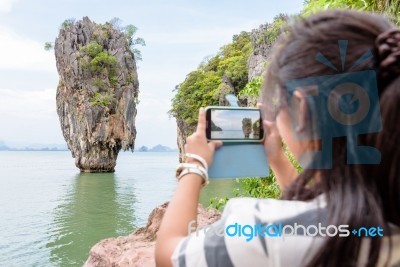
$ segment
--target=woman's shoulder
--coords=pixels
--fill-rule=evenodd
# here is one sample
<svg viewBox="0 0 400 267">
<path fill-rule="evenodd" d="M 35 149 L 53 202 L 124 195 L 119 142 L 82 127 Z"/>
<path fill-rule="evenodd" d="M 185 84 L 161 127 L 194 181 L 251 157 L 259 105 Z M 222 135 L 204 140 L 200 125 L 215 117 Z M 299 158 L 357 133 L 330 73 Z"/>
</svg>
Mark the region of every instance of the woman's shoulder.
<svg viewBox="0 0 400 267">
<path fill-rule="evenodd" d="M 315 217 L 316 214 L 320 214 L 324 212 L 326 205 L 325 195 L 321 195 L 309 201 L 286 200 L 272 199 L 260 199 L 245 197 L 230 199 L 226 205 L 222 216 L 224 217 L 235 213 L 244 216 L 248 215 L 252 216 L 257 215 L 261 221 L 278 221 L 286 218 L 297 217 Z"/>
</svg>

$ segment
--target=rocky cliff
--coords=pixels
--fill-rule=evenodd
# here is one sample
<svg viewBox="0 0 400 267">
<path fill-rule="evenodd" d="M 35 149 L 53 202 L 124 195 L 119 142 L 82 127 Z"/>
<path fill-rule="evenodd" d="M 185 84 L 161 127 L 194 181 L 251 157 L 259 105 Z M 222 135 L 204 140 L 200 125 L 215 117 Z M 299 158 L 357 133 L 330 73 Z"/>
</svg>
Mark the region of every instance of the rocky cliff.
<svg viewBox="0 0 400 267">
<path fill-rule="evenodd" d="M 185 154 L 184 147 L 186 143 L 186 139 L 188 136 L 189 129 L 188 131 L 189 126 L 184 122 L 184 120 L 178 117 L 176 118 L 177 128 L 177 143 L 179 154 L 179 162 L 183 162 L 184 158 L 184 152 Z"/>
<path fill-rule="evenodd" d="M 164 203 L 153 210 L 149 216 L 148 221 L 146 226 L 138 229 L 129 236 L 112 238 L 106 239 L 93 246 L 89 253 L 89 257 L 83 267 L 106 267 L 110 266 L 117 267 L 140 266 L 147 267 L 155 266 L 154 254 L 155 240 L 163 216 L 167 207 L 168 203 Z M 199 203 L 197 212 L 198 212 L 197 218 L 198 228 L 202 228 L 217 221 L 220 217 L 220 213 L 216 210 L 212 209 L 206 210 Z"/>
<path fill-rule="evenodd" d="M 269 27 L 269 24 L 261 24 L 259 28 L 251 30 L 251 41 L 253 50 L 247 62 L 248 66 L 248 80 L 250 81 L 254 78 L 261 75 L 265 70 L 265 62 L 267 61 L 271 47 L 270 43 L 263 41 L 263 38 Z"/>
<path fill-rule="evenodd" d="M 280 34 L 287 22 L 288 16 L 284 14 L 280 14 L 274 18 L 273 22 L 260 25 L 258 28 L 254 29 L 249 33 L 244 32 L 244 36 L 248 35 L 247 44 L 241 46 L 241 50 L 231 54 L 225 55 L 218 54 L 218 55 L 202 65 L 201 71 L 213 69 L 218 73 L 223 72 L 221 82 L 214 94 L 215 99 L 219 105 L 223 106 L 227 105 L 224 96 L 229 93 L 238 95 L 241 91 L 245 89 L 245 85 L 236 83 L 235 86 L 232 82 L 239 77 L 244 81 L 250 83 L 256 79 L 262 76 L 266 68 L 272 46 L 274 42 Z M 194 126 L 188 124 L 179 116 L 179 112 L 174 113 L 177 123 L 177 140 L 181 161 L 184 150 L 184 146 L 187 135 L 194 130 Z M 239 97 L 239 102 L 240 106 L 254 107 L 258 101 L 258 96 L 254 94 L 244 94 Z M 239 38 L 240 34 L 233 37 L 233 46 L 240 46 L 241 42 Z M 241 53 L 248 55 L 244 61 L 236 60 Z M 194 82 L 193 91 L 189 93 L 198 96 L 199 92 L 196 92 L 197 88 Z M 199 83 L 204 82 L 207 78 L 207 73 L 203 73 L 206 78 L 200 78 L 196 81 Z M 247 45 L 251 46 L 249 55 L 245 53 L 248 47 Z M 182 104 L 179 108 L 183 109 L 187 108 L 186 104 Z M 198 97 L 204 106 L 205 100 Z M 193 117 L 197 115 L 197 111 L 193 111 Z M 230 45 L 226 45 L 220 49 L 223 50 Z M 219 66 L 215 70 L 215 65 Z M 219 64 L 222 60 L 223 64 Z M 234 63 L 229 67 L 232 62 Z"/>
<path fill-rule="evenodd" d="M 233 84 L 232 79 L 236 78 L 231 76 L 233 72 L 239 75 L 244 75 L 243 80 L 250 81 L 254 78 L 260 76 L 264 72 L 271 45 L 265 41 L 265 33 L 271 28 L 271 24 L 263 24 L 258 28 L 253 30 L 249 33 L 245 33 L 249 36 L 247 42 L 251 49 L 251 51 L 244 61 L 236 61 L 237 53 L 235 53 L 229 58 L 225 58 L 225 62 L 230 61 L 234 62 L 235 66 L 231 70 L 227 69 L 222 75 L 221 83 L 219 85 L 214 95 L 217 105 L 224 106 L 229 105 L 225 99 L 225 94 L 233 94 L 237 95 L 243 88 Z M 187 136 L 194 130 L 195 126 L 187 124 L 176 112 L 175 116 L 177 124 L 177 142 L 180 154 L 180 161 L 182 161 L 184 152 L 184 147 Z M 243 96 L 239 98 L 239 106 L 253 106 L 257 103 L 258 97 L 254 96 Z M 217 59 L 215 58 L 209 61 L 205 68 L 211 69 L 222 58 L 217 56 Z M 221 68 L 217 68 L 217 72 L 225 68 L 223 64 Z M 237 71 L 241 66 L 245 71 L 241 72 Z M 237 36 L 233 38 L 236 43 L 235 46 L 237 46 Z M 192 94 L 198 94 L 197 92 L 193 91 Z M 246 44 L 242 50 L 246 50 Z M 184 104 L 181 108 L 186 108 Z M 197 111 L 192 113 L 197 115 Z M 194 85 L 193 89 L 197 89 Z M 211 91 L 214 88 L 210 88 Z"/>
<path fill-rule="evenodd" d="M 138 83 L 135 59 L 130 49 L 125 35 L 110 24 L 97 24 L 85 17 L 83 19 L 74 23 L 64 24 L 54 44 L 59 80 L 56 99 L 57 103 L 57 110 L 63 134 L 77 166 L 81 171 L 90 172 L 113 172 L 120 149 L 133 151 L 136 134 L 135 121 L 136 111 L 136 102 L 138 95 Z"/>
</svg>

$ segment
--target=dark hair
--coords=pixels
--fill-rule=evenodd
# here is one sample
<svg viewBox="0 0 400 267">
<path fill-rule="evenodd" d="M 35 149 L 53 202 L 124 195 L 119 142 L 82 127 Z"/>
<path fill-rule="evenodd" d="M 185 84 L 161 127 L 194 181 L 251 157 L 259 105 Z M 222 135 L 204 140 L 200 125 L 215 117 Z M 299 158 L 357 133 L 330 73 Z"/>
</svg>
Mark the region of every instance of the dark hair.
<svg viewBox="0 0 400 267">
<path fill-rule="evenodd" d="M 335 10 L 318 13 L 302 20 L 294 21 L 283 36 L 276 42 L 267 71 L 262 96 L 263 102 L 269 101 L 271 105 L 266 105 L 270 116 L 276 114 L 282 106 L 287 105 L 284 95 L 287 81 L 309 77 L 336 74 L 338 73 L 315 60 L 315 56 L 319 51 L 336 66 L 341 66 L 341 61 L 338 40 L 348 40 L 346 59 L 345 72 L 353 72 L 365 70 L 375 70 L 377 74 L 378 90 L 383 129 L 378 133 L 359 136 L 359 143 L 376 147 L 381 153 L 381 163 L 377 165 L 346 165 L 346 137 L 333 138 L 333 165 L 331 169 L 321 170 L 305 169 L 293 183 L 283 192 L 282 199 L 309 200 L 323 193 L 327 200 L 327 223 L 336 225 L 348 224 L 351 229 L 360 227 L 383 226 L 385 235 L 390 235 L 389 222 L 400 226 L 400 117 L 397 112 L 400 101 L 400 80 L 398 73 L 384 77 L 380 75 L 378 50 L 375 44 L 377 36 L 395 27 L 387 19 L 379 15 L 348 10 Z M 362 238 L 351 235 L 346 238 L 336 236 L 327 238 L 324 244 L 307 266 L 356 266 L 358 259 Z M 367 266 L 376 266 L 380 253 L 382 238 L 371 238 L 369 256 Z M 349 71 L 351 64 L 355 63 L 368 49 L 374 55 L 368 60 Z M 323 117 L 328 114 L 318 114 Z M 318 172 L 319 178 L 315 179 Z"/>
</svg>

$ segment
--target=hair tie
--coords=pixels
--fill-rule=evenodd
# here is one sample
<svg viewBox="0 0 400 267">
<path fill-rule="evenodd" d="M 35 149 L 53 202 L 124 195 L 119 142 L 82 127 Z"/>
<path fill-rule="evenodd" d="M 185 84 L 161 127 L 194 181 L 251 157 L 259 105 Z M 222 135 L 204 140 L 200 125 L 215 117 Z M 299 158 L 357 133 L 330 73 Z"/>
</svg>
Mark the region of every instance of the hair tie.
<svg viewBox="0 0 400 267">
<path fill-rule="evenodd" d="M 378 66 L 380 77 L 384 79 L 392 79 L 400 74 L 400 29 L 394 28 L 382 33 L 378 36 L 375 43 L 378 53 L 378 57 L 379 57 L 377 66 Z"/>
</svg>

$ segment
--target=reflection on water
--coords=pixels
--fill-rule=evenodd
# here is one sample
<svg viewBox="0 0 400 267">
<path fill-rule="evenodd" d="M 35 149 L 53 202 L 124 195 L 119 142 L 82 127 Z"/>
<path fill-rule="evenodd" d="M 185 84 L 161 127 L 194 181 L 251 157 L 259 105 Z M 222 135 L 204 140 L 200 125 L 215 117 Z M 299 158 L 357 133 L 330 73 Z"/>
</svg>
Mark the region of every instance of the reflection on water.
<svg viewBox="0 0 400 267">
<path fill-rule="evenodd" d="M 75 176 L 75 182 L 67 192 L 66 196 L 62 196 L 63 202 L 54 209 L 53 221 L 49 227 L 49 242 L 46 247 L 50 248 L 50 260 L 54 266 L 81 266 L 87 258 L 89 249 L 97 242 L 105 237 L 112 237 L 126 234 L 131 232 L 135 226 L 135 220 L 133 206 L 135 199 L 134 193 L 128 188 L 117 188 L 116 180 L 115 174 L 109 173 L 100 174 L 82 173 Z"/>
<path fill-rule="evenodd" d="M 80 266 L 87 258 L 90 248 L 101 239 L 129 234 L 136 227 L 145 225 L 149 214 L 155 207 L 170 199 L 177 185 L 174 171 L 178 161 L 178 153 L 120 153 L 115 174 L 93 174 L 87 173 L 77 174 L 70 152 L 20 152 L 2 151 L 0 155 L 0 266 L 36 266 L 40 267 L 55 266 Z M 209 206 L 209 198 L 217 196 L 222 197 L 232 195 L 232 191 L 237 185 L 234 179 L 228 180 L 214 180 L 201 192 L 201 201 L 205 206 Z"/>
</svg>

